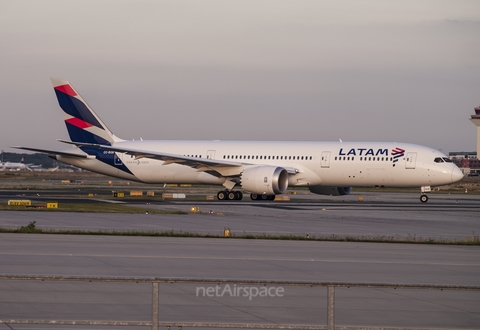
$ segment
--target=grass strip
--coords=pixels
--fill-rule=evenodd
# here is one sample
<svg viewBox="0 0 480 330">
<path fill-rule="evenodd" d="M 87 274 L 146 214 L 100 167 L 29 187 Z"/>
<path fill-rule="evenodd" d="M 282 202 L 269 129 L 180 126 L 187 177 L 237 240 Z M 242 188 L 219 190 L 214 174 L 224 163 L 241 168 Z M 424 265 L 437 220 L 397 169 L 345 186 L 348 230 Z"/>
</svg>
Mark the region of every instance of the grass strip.
<svg viewBox="0 0 480 330">
<path fill-rule="evenodd" d="M 0 210 L 19 211 L 49 212 L 77 212 L 100 213 L 113 213 L 136 214 L 143 214 L 147 212 L 150 214 L 187 214 L 186 212 L 175 210 L 157 210 L 146 208 L 131 206 L 123 204 L 107 203 L 64 203 L 59 203 L 59 208 L 38 208 L 39 204 L 35 207 L 13 206 L 9 206 L 4 204 L 0 204 Z"/>
<path fill-rule="evenodd" d="M 96 235 L 119 236 L 163 237 L 212 238 L 237 239 L 276 240 L 305 241 L 353 242 L 374 243 L 387 243 L 420 244 L 452 245 L 471 246 L 480 246 L 480 236 L 473 234 L 462 239 L 453 240 L 449 239 L 419 237 L 410 235 L 406 237 L 398 236 L 387 236 L 383 235 L 373 236 L 343 236 L 339 235 L 317 236 L 312 236 L 308 237 L 296 235 L 280 235 L 260 234 L 256 235 L 243 233 L 244 234 L 231 234 L 227 237 L 223 234 L 202 234 L 171 230 L 169 231 L 139 231 L 135 230 L 125 231 L 97 230 L 72 230 L 50 229 L 41 229 L 36 227 L 36 221 L 32 221 L 26 226 L 22 226 L 19 228 L 4 228 L 0 227 L 0 233 L 47 234 L 70 235 Z"/>
</svg>

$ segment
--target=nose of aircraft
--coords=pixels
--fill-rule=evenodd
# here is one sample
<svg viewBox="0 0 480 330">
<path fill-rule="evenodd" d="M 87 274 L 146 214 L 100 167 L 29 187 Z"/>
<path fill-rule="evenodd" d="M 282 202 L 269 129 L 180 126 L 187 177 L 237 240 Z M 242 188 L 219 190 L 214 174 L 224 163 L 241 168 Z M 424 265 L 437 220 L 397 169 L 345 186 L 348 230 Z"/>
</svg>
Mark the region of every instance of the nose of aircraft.
<svg viewBox="0 0 480 330">
<path fill-rule="evenodd" d="M 453 169 L 452 170 L 452 176 L 451 174 L 452 183 L 455 182 L 460 181 L 464 176 L 463 172 L 456 166 L 454 165 Z"/>
</svg>

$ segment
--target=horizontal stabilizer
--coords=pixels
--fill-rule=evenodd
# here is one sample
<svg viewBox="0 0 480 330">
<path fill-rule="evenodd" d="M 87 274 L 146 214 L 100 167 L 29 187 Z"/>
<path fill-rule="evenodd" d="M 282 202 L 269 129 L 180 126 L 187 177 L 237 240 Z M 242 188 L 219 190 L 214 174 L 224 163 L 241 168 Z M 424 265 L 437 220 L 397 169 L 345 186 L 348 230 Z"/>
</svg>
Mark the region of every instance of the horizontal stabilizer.
<svg viewBox="0 0 480 330">
<path fill-rule="evenodd" d="M 57 155 L 69 157 L 85 158 L 86 159 L 95 158 L 95 156 L 93 156 L 83 153 L 82 154 L 78 153 L 61 151 L 57 151 L 44 149 L 40 149 L 27 147 L 17 146 L 12 146 L 12 148 L 27 150 L 36 152 L 45 153 L 51 155 Z"/>
</svg>

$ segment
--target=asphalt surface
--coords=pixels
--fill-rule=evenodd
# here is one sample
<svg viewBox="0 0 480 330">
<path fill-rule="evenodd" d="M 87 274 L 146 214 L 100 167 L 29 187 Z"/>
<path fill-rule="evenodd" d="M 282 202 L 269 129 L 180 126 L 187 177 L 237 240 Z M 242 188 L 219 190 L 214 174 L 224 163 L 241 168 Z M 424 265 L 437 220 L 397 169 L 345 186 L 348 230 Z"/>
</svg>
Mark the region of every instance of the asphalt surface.
<svg viewBox="0 0 480 330">
<path fill-rule="evenodd" d="M 142 237 L 0 234 L 0 274 L 138 276 L 310 281 L 407 284 L 426 284 L 480 286 L 480 250 L 478 246 L 258 240 Z M 16 227 L 36 220 L 38 227 L 65 229 L 172 230 L 205 233 L 221 233 L 226 226 L 234 233 L 246 233 L 330 235 L 429 237 L 449 239 L 461 239 L 479 234 L 479 198 L 467 195 L 432 195 L 428 204 L 421 204 L 416 194 L 363 194 L 364 202 L 358 202 L 358 196 L 348 196 L 340 201 L 324 199 L 320 202 L 285 202 L 255 203 L 251 202 L 163 201 L 147 204 L 137 201 L 147 209 L 153 208 L 189 211 L 191 206 L 198 206 L 201 212 L 182 215 L 122 214 L 27 212 L 0 211 L 0 227 Z M 13 281 L 3 280 L 0 284 L 0 318 L 43 318 L 114 320 L 148 320 L 150 315 L 151 287 L 147 284 Z M 467 329 L 480 329 L 480 291 L 337 288 L 336 293 L 336 325 L 343 326 L 439 327 Z M 160 288 L 160 317 L 162 321 L 180 321 L 277 323 L 326 325 L 326 288 L 285 287 L 284 296 L 249 298 L 228 296 L 204 297 L 198 295 L 199 284 L 162 284 Z M 0 325 L 0 329 L 45 329 L 53 327 L 35 325 Z M 93 327 L 77 326 L 60 326 L 53 329 L 84 329 Z"/>
<path fill-rule="evenodd" d="M 120 231 L 128 230 L 145 231 L 170 231 L 207 234 L 221 234 L 225 228 L 229 228 L 232 234 L 279 235 L 288 235 L 322 237 L 340 236 L 380 238 L 459 240 L 470 239 L 480 234 L 480 195 L 432 195 L 428 203 L 419 203 L 418 194 L 385 194 L 368 193 L 337 197 L 324 197 L 316 202 L 304 199 L 311 196 L 294 196 L 290 202 L 253 202 L 246 198 L 242 201 L 168 200 L 163 201 L 160 199 L 156 201 L 137 199 L 128 202 L 145 208 L 145 214 L 70 213 L 34 212 L 0 211 L 0 227 L 16 228 L 27 225 L 32 221 L 36 221 L 36 227 L 48 229 L 70 229 Z M 146 214 L 150 209 L 182 211 L 188 214 L 159 215 Z M 73 200 L 99 204 L 103 200 L 71 198 L 67 201 Z M 199 213 L 191 213 L 190 209 L 194 206 L 199 209 Z M 62 200 L 53 198 L 61 208 Z M 9 200 L 8 196 L 0 196 L 0 200 Z M 362 202 L 357 201 L 359 197 L 363 198 Z M 44 197 L 51 202 L 52 198 Z"/>
</svg>

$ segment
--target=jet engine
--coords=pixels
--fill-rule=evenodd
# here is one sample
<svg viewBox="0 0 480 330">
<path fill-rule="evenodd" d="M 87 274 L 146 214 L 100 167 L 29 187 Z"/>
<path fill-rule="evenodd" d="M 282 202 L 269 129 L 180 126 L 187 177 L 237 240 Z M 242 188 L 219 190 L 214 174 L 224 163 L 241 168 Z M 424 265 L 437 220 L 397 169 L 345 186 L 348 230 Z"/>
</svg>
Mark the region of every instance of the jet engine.
<svg viewBox="0 0 480 330">
<path fill-rule="evenodd" d="M 352 187 L 339 187 L 319 186 L 310 186 L 309 189 L 312 193 L 323 195 L 341 196 L 350 194 Z"/>
<path fill-rule="evenodd" d="M 264 165 L 266 166 L 259 166 L 248 168 L 242 172 L 240 180 L 242 188 L 252 193 L 260 195 L 275 195 L 284 193 L 288 187 L 288 173 L 285 169 L 281 167 L 270 166 Z"/>
</svg>

